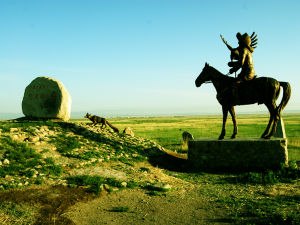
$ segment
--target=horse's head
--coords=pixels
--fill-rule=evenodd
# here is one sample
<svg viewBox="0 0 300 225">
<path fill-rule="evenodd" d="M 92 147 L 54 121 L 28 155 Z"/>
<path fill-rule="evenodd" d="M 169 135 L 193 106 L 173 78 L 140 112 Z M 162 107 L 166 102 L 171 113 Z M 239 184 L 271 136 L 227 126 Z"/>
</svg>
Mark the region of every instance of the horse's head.
<svg viewBox="0 0 300 225">
<path fill-rule="evenodd" d="M 210 64 L 205 63 L 205 66 L 200 74 L 195 81 L 196 87 L 200 87 L 201 85 L 207 81 L 210 81 L 211 79 L 210 73 L 209 72 L 209 68 L 212 68 L 208 65 Z"/>
</svg>

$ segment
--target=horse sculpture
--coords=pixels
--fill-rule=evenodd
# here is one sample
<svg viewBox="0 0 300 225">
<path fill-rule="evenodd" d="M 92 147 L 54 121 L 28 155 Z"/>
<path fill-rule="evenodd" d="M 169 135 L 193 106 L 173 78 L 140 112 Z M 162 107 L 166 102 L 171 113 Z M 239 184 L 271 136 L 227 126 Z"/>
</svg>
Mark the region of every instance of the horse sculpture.
<svg viewBox="0 0 300 225">
<path fill-rule="evenodd" d="M 239 100 L 237 103 L 230 89 L 235 79 L 235 78 L 227 76 L 210 66 L 206 63 L 202 71 L 195 81 L 196 87 L 200 87 L 203 83 L 212 82 L 217 92 L 217 98 L 222 107 L 223 115 L 223 124 L 221 133 L 218 140 L 224 139 L 226 131 L 225 129 L 228 112 L 228 110 L 233 120 L 234 129 L 231 138 L 236 138 L 237 134 L 237 126 L 234 105 L 244 105 L 257 103 L 260 104 L 265 104 L 268 109 L 270 114 L 270 118 L 266 129 L 261 136 L 261 138 L 268 139 L 276 132 L 277 123 L 283 110 L 289 101 L 291 93 L 291 88 L 289 82 L 281 82 L 269 77 L 261 77 L 248 81 L 237 84 L 236 91 Z M 280 92 L 280 86 L 283 87 L 283 95 L 280 104 L 276 107 L 276 101 Z"/>
</svg>

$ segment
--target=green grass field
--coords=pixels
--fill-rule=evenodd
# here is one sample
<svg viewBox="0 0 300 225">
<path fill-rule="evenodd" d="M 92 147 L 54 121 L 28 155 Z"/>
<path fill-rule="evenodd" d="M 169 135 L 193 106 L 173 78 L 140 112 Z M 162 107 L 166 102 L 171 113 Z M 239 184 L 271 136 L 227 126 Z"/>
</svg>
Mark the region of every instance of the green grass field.
<svg viewBox="0 0 300 225">
<path fill-rule="evenodd" d="M 181 151 L 182 135 L 183 131 L 187 131 L 193 134 L 194 138 L 207 137 L 218 137 L 221 131 L 222 123 L 222 115 L 209 115 L 207 116 L 187 116 L 165 117 L 130 118 L 109 118 L 108 120 L 121 130 L 122 130 L 126 127 L 131 127 L 135 133 L 136 136 L 139 136 L 156 141 L 167 149 Z M 237 115 L 238 129 L 238 137 L 260 137 L 267 125 L 269 117 L 267 114 L 251 114 L 247 115 Z M 300 161 L 300 114 L 284 114 L 283 119 L 285 126 L 288 142 L 289 160 L 294 161 Z M 230 138 L 233 131 L 233 125 L 230 117 L 228 117 L 226 133 L 226 138 Z"/>
<path fill-rule="evenodd" d="M 182 132 L 187 131 L 192 133 L 195 138 L 206 137 L 218 137 L 221 131 L 222 119 L 221 115 L 207 116 L 159 117 L 135 118 L 107 118 L 110 122 L 122 131 L 127 127 L 131 127 L 136 137 L 115 134 L 107 130 L 101 131 L 99 127 L 89 126 L 90 121 L 84 118 L 73 119 L 68 123 L 59 123 L 51 121 L 41 121 L 13 123 L 6 121 L 0 122 L 0 154 L 3 164 L 0 168 L 0 224 L 30 224 L 35 212 L 39 210 L 46 213 L 38 215 L 44 219 L 58 216 L 57 205 L 49 208 L 48 203 L 45 199 L 46 193 L 34 198 L 38 204 L 29 204 L 19 199 L 33 198 L 29 185 L 57 184 L 64 178 L 68 187 L 59 198 L 64 197 L 65 209 L 74 204 L 74 198 L 73 191 L 81 191 L 79 187 L 86 186 L 86 192 L 99 193 L 105 188 L 104 183 L 108 185 L 108 192 L 113 191 L 114 187 L 122 189 L 121 185 L 123 180 L 115 180 L 113 176 L 107 178 L 89 175 L 89 170 L 93 171 L 97 168 L 111 169 L 126 173 L 131 178 L 126 180 L 126 188 L 133 188 L 150 191 L 149 195 L 168 199 L 168 193 L 160 192 L 153 188 L 152 175 L 155 175 L 155 182 L 162 177 L 170 181 L 174 178 L 186 181 L 183 187 L 179 181 L 171 192 L 185 189 L 186 182 L 193 185 L 193 195 L 186 194 L 187 198 L 201 199 L 211 203 L 201 209 L 205 212 L 210 211 L 210 207 L 216 208 L 226 215 L 224 222 L 239 224 L 300 224 L 299 205 L 299 170 L 293 161 L 300 162 L 300 114 L 284 114 L 283 118 L 287 134 L 290 166 L 277 171 L 249 172 L 235 173 L 200 171 L 191 171 L 186 167 L 181 167 L 168 161 L 170 167 L 162 167 L 146 162 L 148 158 L 144 151 L 154 149 L 157 154 L 156 143 L 138 137 L 141 137 L 155 141 L 167 149 L 179 152 L 187 153 L 182 147 Z M 239 137 L 260 137 L 265 128 L 268 121 L 268 115 L 238 115 Z M 29 137 L 39 135 L 41 139 L 39 145 L 25 141 Z M 112 212 L 127 212 L 130 208 L 126 205 L 112 208 Z M 79 169 L 88 170 L 84 175 L 67 176 L 71 172 Z M 230 138 L 233 129 L 232 122 L 228 120 L 226 138 Z M 41 209 L 39 204 L 47 204 L 47 210 Z M 10 163 L 4 166 L 4 158 L 9 159 Z M 4 223 L 8 218 L 17 223 Z M 185 210 L 190 211 L 191 204 L 187 204 Z M 194 212 L 199 210 L 198 206 L 193 208 Z M 8 197 L 13 197 L 11 201 L 7 201 Z M 70 188 L 74 189 L 69 196 Z M 61 188 L 57 185 L 52 189 Z M 163 205 L 166 200 L 162 199 Z"/>
</svg>

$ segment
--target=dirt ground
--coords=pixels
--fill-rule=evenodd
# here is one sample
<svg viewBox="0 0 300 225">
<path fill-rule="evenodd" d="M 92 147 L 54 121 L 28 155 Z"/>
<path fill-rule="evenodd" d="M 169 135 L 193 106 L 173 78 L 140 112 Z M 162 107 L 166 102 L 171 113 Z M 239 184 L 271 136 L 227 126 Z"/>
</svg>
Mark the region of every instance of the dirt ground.
<svg viewBox="0 0 300 225">
<path fill-rule="evenodd" d="M 197 189 L 191 189 L 165 196 L 149 196 L 143 191 L 137 189 L 131 190 L 126 190 L 122 192 L 115 193 L 101 197 L 85 203 L 78 203 L 69 209 L 63 215 L 71 220 L 76 224 L 88 225 L 89 224 L 226 224 L 226 220 L 224 217 L 224 210 L 221 210 L 216 207 L 208 207 L 209 202 L 201 198 L 197 192 Z M 115 207 L 122 207 L 126 206 L 130 208 L 128 212 L 115 212 L 111 209 Z"/>
<path fill-rule="evenodd" d="M 204 198 L 198 186 L 172 176 L 166 175 L 161 168 L 151 166 L 149 163 L 143 162 L 136 165 L 137 168 L 144 167 L 150 168 L 150 172 L 140 173 L 133 172 L 131 176 L 137 177 L 141 180 L 146 180 L 152 182 L 159 182 L 171 185 L 171 190 L 166 193 L 162 193 L 158 196 L 150 195 L 148 190 L 142 188 L 128 189 L 123 191 L 110 193 L 86 202 L 79 202 L 67 210 L 62 216 L 70 219 L 76 224 L 165 224 L 226 224 L 226 218 L 230 218 L 226 214 L 226 210 L 218 208 L 217 205 L 212 206 L 208 198 Z M 125 212 L 115 212 L 113 209 L 117 207 L 125 207 L 129 210 Z"/>
<path fill-rule="evenodd" d="M 49 186 L 45 185 L 33 187 L 26 189 L 13 190 L 0 192 L 0 200 L 24 204 L 30 206 L 35 207 L 35 215 L 36 221 L 29 224 L 76 224 L 80 225 L 101 224 L 225 224 L 230 223 L 229 216 L 229 212 L 211 203 L 208 198 L 203 197 L 200 185 L 195 185 L 178 178 L 165 174 L 163 169 L 153 166 L 147 162 L 140 162 L 135 166 L 136 168 L 145 167 L 150 168 L 150 172 L 139 173 L 138 170 L 132 172 L 130 176 L 143 180 L 161 182 L 171 186 L 171 190 L 165 193 L 160 191 L 158 195 L 151 195 L 148 190 L 140 187 L 122 190 L 109 193 L 104 191 L 99 195 L 87 193 L 84 188 L 71 188 L 60 185 L 58 186 Z M 123 207 L 127 210 L 119 212 L 113 210 L 117 207 Z M 92 168 L 90 168 L 90 174 L 98 174 Z M 108 166 L 103 170 L 109 171 Z M 104 172 L 99 170 L 100 173 Z"/>
<path fill-rule="evenodd" d="M 33 218 L 30 222 L 23 223 L 16 220 L 2 218 L 0 213 L 0 224 L 75 224 L 79 225 L 102 224 L 218 224 L 230 224 L 234 223 L 234 218 L 232 218 L 232 209 L 227 208 L 226 204 L 218 203 L 213 196 L 224 191 L 231 191 L 235 195 L 239 192 L 257 192 L 267 196 L 288 195 L 294 196 L 299 194 L 299 182 L 291 185 L 281 184 L 273 186 L 244 186 L 237 187 L 233 186 L 227 187 L 220 183 L 216 182 L 211 183 L 208 178 L 213 175 L 208 174 L 202 179 L 202 183 L 194 182 L 190 182 L 177 176 L 179 172 L 174 168 L 168 169 L 156 166 L 148 162 L 137 162 L 125 176 L 129 179 L 134 177 L 137 180 L 153 183 L 160 183 L 167 184 L 172 188 L 167 192 L 159 192 L 155 196 L 146 188 L 142 186 L 131 189 L 118 190 L 111 192 L 103 191 L 98 195 L 86 192 L 86 187 L 80 187 L 72 188 L 62 185 L 51 186 L 47 185 L 32 186 L 26 189 L 18 189 L 0 192 L 0 202 L 10 202 L 27 206 Z M 76 169 L 76 174 L 83 173 L 93 175 L 100 175 L 104 172 L 111 176 L 121 177 L 125 174 L 121 171 L 129 168 L 116 161 L 114 165 L 113 163 L 104 164 L 100 167 L 95 167 L 83 168 L 83 171 Z M 148 171 L 141 172 L 141 168 L 149 168 Z M 171 162 L 166 157 L 163 161 Z M 120 169 L 116 173 L 116 168 Z"/>
</svg>

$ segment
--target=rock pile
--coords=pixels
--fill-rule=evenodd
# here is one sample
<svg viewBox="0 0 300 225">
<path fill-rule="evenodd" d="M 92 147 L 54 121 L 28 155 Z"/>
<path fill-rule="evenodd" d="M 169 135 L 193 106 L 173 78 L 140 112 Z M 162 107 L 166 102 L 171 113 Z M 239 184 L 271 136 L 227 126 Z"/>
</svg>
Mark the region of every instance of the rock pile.
<svg viewBox="0 0 300 225">
<path fill-rule="evenodd" d="M 90 170 L 94 172 L 99 168 L 104 169 L 98 165 L 100 164 L 119 161 L 130 167 L 136 162 L 144 161 L 151 157 L 159 157 L 163 149 L 160 145 L 150 140 L 123 134 L 116 133 L 109 129 L 102 129 L 98 126 L 91 126 L 85 123 L 51 122 L 47 121 L 27 124 L 16 124 L 16 128 L 9 124 L 3 125 L 4 128 L 0 137 L 0 143 L 8 143 L 10 148 L 0 148 L 0 167 L 5 168 L 4 172 L 0 178 L 0 190 L 12 187 L 43 183 L 48 184 L 59 184 L 66 185 L 66 180 L 59 175 L 59 170 L 67 171 L 68 174 L 80 174 L 80 171 L 88 175 Z M 21 149 L 24 147 L 35 159 L 31 162 L 35 164 L 33 166 L 29 163 L 24 163 L 25 168 L 17 171 L 13 174 L 5 171 L 9 171 L 9 167 L 21 166 L 18 161 L 9 158 L 16 147 Z M 110 175 L 114 177 L 119 175 L 110 169 Z M 124 182 L 120 185 L 125 188 L 128 184 Z M 27 162 L 33 159 L 29 158 Z"/>
</svg>

